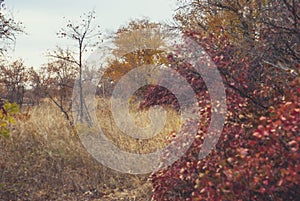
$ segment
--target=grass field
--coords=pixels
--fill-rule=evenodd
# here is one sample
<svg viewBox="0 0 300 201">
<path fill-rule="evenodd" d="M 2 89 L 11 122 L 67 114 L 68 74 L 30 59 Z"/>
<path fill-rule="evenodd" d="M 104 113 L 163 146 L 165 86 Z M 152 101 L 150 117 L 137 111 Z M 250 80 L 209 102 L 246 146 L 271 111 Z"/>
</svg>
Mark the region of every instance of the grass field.
<svg viewBox="0 0 300 201">
<path fill-rule="evenodd" d="M 86 151 L 81 142 L 75 129 L 71 128 L 61 112 L 52 103 L 47 103 L 30 108 L 28 114 L 19 117 L 12 129 L 10 139 L 0 138 L 0 200 L 150 200 L 152 189 L 151 183 L 147 179 L 149 175 L 133 175 L 121 173 L 110 169 L 103 166 L 99 163 Z M 120 148 L 127 151 L 137 151 L 140 153 L 148 153 L 164 146 L 169 133 L 173 130 L 180 128 L 180 120 L 178 114 L 171 109 L 167 109 L 167 122 L 165 128 L 158 135 L 153 138 L 148 140 L 138 141 L 126 135 L 119 130 L 112 118 L 109 103 L 106 99 L 99 99 L 97 114 L 100 126 L 105 132 L 107 138 Z M 146 111 L 138 111 L 136 105 L 133 105 L 130 110 L 136 122 L 140 126 L 145 126 L 150 122 Z"/>
</svg>

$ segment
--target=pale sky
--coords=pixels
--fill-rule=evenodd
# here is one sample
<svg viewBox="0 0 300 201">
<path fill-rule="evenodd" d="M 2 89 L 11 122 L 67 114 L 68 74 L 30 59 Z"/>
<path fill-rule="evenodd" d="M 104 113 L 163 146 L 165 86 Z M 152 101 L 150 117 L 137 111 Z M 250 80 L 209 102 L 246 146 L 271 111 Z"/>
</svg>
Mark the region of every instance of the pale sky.
<svg viewBox="0 0 300 201">
<path fill-rule="evenodd" d="M 42 64 L 47 62 L 47 57 L 45 56 L 48 51 L 54 50 L 56 46 L 63 47 L 68 47 L 72 43 L 66 39 L 59 39 L 56 35 L 60 28 L 66 24 L 66 18 L 74 21 L 79 20 L 79 16 L 94 9 L 96 13 L 96 19 L 94 22 L 95 25 L 100 25 L 101 29 L 104 33 L 112 32 L 121 26 L 127 24 L 130 20 L 145 17 L 151 21 L 160 22 L 171 22 L 176 6 L 176 0 L 86 0 L 82 1 L 66 0 L 5 0 L 5 4 L 12 12 L 15 19 L 23 22 L 27 34 L 19 35 L 16 42 L 13 53 L 13 59 L 22 58 L 27 66 L 33 66 L 37 69 Z"/>
</svg>

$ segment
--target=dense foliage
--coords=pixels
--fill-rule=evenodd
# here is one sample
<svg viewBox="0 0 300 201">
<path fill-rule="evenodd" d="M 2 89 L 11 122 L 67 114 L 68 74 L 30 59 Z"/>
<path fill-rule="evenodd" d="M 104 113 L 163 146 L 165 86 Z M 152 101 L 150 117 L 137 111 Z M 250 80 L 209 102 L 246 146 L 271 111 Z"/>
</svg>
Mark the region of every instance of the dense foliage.
<svg viewBox="0 0 300 201">
<path fill-rule="evenodd" d="M 296 200 L 300 197 L 299 192 L 299 145 L 300 141 L 299 84 L 299 29 L 295 28 L 299 23 L 299 4 L 294 1 L 268 1 L 259 3 L 258 1 L 241 1 L 235 2 L 226 1 L 210 1 L 206 4 L 200 1 L 194 1 L 190 4 L 185 4 L 177 16 L 183 28 L 184 34 L 198 43 L 209 55 L 219 70 L 226 86 L 228 113 L 221 137 L 215 150 L 203 160 L 198 160 L 198 155 L 204 139 L 210 117 L 211 106 L 205 85 L 199 75 L 195 74 L 191 65 L 180 60 L 180 55 L 173 55 L 169 57 L 171 67 L 185 77 L 197 94 L 198 102 L 201 116 L 205 117 L 199 125 L 195 141 L 186 154 L 178 161 L 167 168 L 153 174 L 151 178 L 154 188 L 153 199 L 158 200 Z M 158 86 L 151 86 L 145 95 L 145 101 L 141 103 L 141 108 L 147 108 L 156 105 L 170 105 L 180 111 L 176 98 L 167 90 Z M 187 136 L 192 137 L 193 133 L 189 133 L 188 126 L 181 130 L 185 135 L 178 144 L 178 149 L 182 148 Z M 176 138 L 177 134 L 173 132 L 170 136 L 170 143 Z M 250 9 L 247 14 L 239 11 L 244 8 Z M 168 157 L 168 152 L 162 156 L 162 161 Z M 281 17 L 276 19 L 272 16 L 290 16 L 290 18 Z M 285 39 L 278 39 L 286 35 Z"/>
<path fill-rule="evenodd" d="M 299 94 L 300 90 L 299 85 L 299 80 L 295 80 L 291 86 L 293 87 L 286 99 L 276 107 L 271 107 L 266 115 L 260 117 L 247 120 L 248 124 L 253 124 L 254 128 L 250 128 L 241 120 L 235 117 L 235 121 L 227 121 L 225 128 L 215 151 L 202 161 L 198 161 L 198 155 L 203 139 L 203 128 L 199 128 L 197 140 L 183 158 L 171 166 L 152 175 L 152 180 L 154 187 L 154 194 L 153 198 L 156 200 L 296 200 L 300 196 L 298 190 L 300 178 L 299 177 L 299 147 L 300 139 L 299 134 L 300 130 L 299 126 L 300 116 Z M 244 118 L 243 112 L 247 108 L 241 108 L 242 104 L 234 98 L 231 93 L 231 97 L 228 101 L 229 107 L 229 120 L 234 113 L 238 117 Z"/>
</svg>

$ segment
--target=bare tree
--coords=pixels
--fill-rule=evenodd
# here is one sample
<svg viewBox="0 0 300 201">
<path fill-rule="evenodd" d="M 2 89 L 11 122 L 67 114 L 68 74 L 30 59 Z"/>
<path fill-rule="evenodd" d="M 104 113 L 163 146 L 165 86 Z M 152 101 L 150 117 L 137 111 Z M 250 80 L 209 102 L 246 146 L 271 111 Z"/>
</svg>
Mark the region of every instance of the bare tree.
<svg viewBox="0 0 300 201">
<path fill-rule="evenodd" d="M 23 29 L 22 27 L 22 23 L 18 22 L 15 21 L 12 16 L 9 15 L 9 13 L 4 5 L 4 0 L 0 0 L 0 55 L 4 53 L 7 49 L 7 45 L 15 41 L 16 37 L 16 34 L 21 33 Z"/>
<path fill-rule="evenodd" d="M 95 11 L 91 11 L 80 17 L 80 22 L 75 23 L 69 20 L 66 26 L 59 31 L 58 34 L 59 37 L 70 39 L 77 43 L 77 58 L 73 57 L 57 57 L 57 55 L 53 56 L 75 64 L 78 68 L 79 77 L 78 80 L 79 90 L 80 118 L 80 122 L 84 121 L 83 120 L 84 101 L 83 94 L 83 88 L 82 84 L 83 80 L 83 65 L 84 55 L 88 50 L 88 49 L 96 46 L 99 44 L 100 40 L 101 33 L 98 26 L 93 26 L 92 22 L 95 18 Z"/>
<path fill-rule="evenodd" d="M 65 116 L 72 126 L 72 120 L 70 114 L 72 102 L 72 93 L 73 87 L 78 71 L 76 64 L 63 58 L 72 58 L 72 52 L 68 49 L 65 50 L 61 48 L 59 48 L 52 53 L 52 57 L 50 58 L 48 63 L 42 66 L 39 70 L 29 69 L 29 74 L 30 76 L 28 93 L 33 103 L 38 103 L 45 98 L 51 99 L 49 100 L 56 105 Z"/>
</svg>

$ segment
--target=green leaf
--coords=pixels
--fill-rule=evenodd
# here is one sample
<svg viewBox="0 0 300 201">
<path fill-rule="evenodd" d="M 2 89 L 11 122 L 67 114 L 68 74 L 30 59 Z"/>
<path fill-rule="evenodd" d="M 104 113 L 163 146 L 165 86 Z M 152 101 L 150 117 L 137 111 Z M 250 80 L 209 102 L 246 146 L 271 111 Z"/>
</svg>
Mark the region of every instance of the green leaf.
<svg viewBox="0 0 300 201">
<path fill-rule="evenodd" d="M 0 131 L 0 135 L 6 138 L 9 138 L 10 136 L 10 130 L 7 128 L 2 128 Z"/>
<path fill-rule="evenodd" d="M 9 126 L 14 123 L 15 123 L 15 119 L 14 115 L 18 113 L 19 111 L 19 105 L 15 104 L 17 103 L 12 103 L 6 102 L 2 108 L 1 107 L 0 114 L 0 136 L 2 136 L 6 138 L 9 138 L 10 134 L 10 131 Z"/>
</svg>

